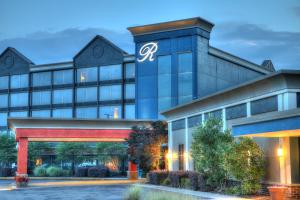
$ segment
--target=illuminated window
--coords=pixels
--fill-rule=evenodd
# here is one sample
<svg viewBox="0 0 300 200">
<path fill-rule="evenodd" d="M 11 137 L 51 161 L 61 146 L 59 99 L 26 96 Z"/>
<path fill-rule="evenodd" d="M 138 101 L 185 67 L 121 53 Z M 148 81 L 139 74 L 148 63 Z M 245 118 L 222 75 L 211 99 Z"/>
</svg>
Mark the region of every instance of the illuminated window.
<svg viewBox="0 0 300 200">
<path fill-rule="evenodd" d="M 122 106 L 120 105 L 116 105 L 112 106 L 100 106 L 99 110 L 100 116 L 100 118 L 107 119 L 105 118 L 116 119 L 122 118 Z"/>
<path fill-rule="evenodd" d="M 77 81 L 78 83 L 93 82 L 98 81 L 98 74 L 97 76 L 98 72 L 96 71 L 98 71 L 97 67 L 92 67 L 94 68 L 83 68 L 77 69 Z"/>
</svg>

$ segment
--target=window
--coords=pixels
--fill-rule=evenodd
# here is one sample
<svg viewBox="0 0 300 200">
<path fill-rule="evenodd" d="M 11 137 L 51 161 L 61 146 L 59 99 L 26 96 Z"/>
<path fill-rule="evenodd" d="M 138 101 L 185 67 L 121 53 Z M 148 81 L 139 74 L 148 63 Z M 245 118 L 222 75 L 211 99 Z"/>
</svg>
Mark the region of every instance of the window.
<svg viewBox="0 0 300 200">
<path fill-rule="evenodd" d="M 125 105 L 125 119 L 135 119 L 135 105 L 133 104 L 129 104 Z"/>
<path fill-rule="evenodd" d="M 33 73 L 32 76 L 32 86 L 36 87 L 37 86 L 46 86 L 51 85 L 51 72 L 41 72 L 39 73 Z"/>
<path fill-rule="evenodd" d="M 7 94 L 3 94 L 1 95 L 0 96 L 0 108 L 7 108 L 8 106 L 8 95 Z"/>
<path fill-rule="evenodd" d="M 7 113 L 0 113 L 0 126 L 7 126 Z"/>
<path fill-rule="evenodd" d="M 134 99 L 135 97 L 135 84 L 126 84 L 125 87 L 125 98 L 128 99 Z"/>
<path fill-rule="evenodd" d="M 98 75 L 97 77 L 98 73 L 98 68 L 96 67 L 92 67 L 94 68 L 85 68 L 77 69 L 77 83 L 93 82 L 98 81 Z"/>
<path fill-rule="evenodd" d="M 97 101 L 97 87 L 91 87 L 87 88 L 77 88 L 76 93 L 76 99 L 77 97 L 76 101 L 79 102 L 90 102 Z"/>
<path fill-rule="evenodd" d="M 4 77 L 0 77 L 0 90 L 7 89 L 8 89 L 9 77 L 7 76 L 2 76 Z"/>
<path fill-rule="evenodd" d="M 205 113 L 204 118 L 206 120 L 209 118 L 213 118 L 221 120 L 222 118 L 222 110 L 220 109 L 221 110 L 217 110 L 207 113 Z"/>
<path fill-rule="evenodd" d="M 52 110 L 52 117 L 55 118 L 72 118 L 73 114 L 73 112 L 72 108 L 63 108 L 61 109 L 56 109 Z"/>
<path fill-rule="evenodd" d="M 28 112 L 26 111 L 17 111 L 13 112 L 10 112 L 9 116 L 10 114 L 10 117 L 27 117 L 28 116 Z"/>
<path fill-rule="evenodd" d="M 122 89 L 121 85 L 112 85 L 110 86 L 100 86 L 99 90 L 100 94 L 100 101 L 114 100 L 118 100 L 121 99 L 122 95 Z"/>
<path fill-rule="evenodd" d="M 97 108 L 95 107 L 88 107 L 84 108 L 77 108 L 76 111 L 76 117 L 79 118 L 97 118 Z"/>
<path fill-rule="evenodd" d="M 167 109 L 171 107 L 171 82 L 171 56 L 169 55 L 167 56 L 159 56 L 158 59 L 158 111 L 166 110 Z"/>
<path fill-rule="evenodd" d="M 179 166 L 179 170 L 184 170 L 184 144 L 179 144 L 178 147 L 178 154 Z"/>
<path fill-rule="evenodd" d="M 125 66 L 125 78 L 127 79 L 131 78 L 135 78 L 135 63 L 126 63 Z"/>
<path fill-rule="evenodd" d="M 53 104 L 61 104 L 72 103 L 73 101 L 73 90 L 71 89 L 66 89 L 62 90 L 53 90 Z"/>
<path fill-rule="evenodd" d="M 202 115 L 197 115 L 195 116 L 189 117 L 188 120 L 188 127 L 190 128 L 195 127 L 201 125 L 202 121 Z"/>
<path fill-rule="evenodd" d="M 174 131 L 182 129 L 185 129 L 185 119 L 180 119 L 182 120 L 173 121 L 172 124 L 172 130 Z"/>
<path fill-rule="evenodd" d="M 9 106 L 14 107 L 21 107 L 28 106 L 28 94 L 27 92 L 25 93 L 14 93 L 10 95 L 10 101 L 11 105 Z"/>
<path fill-rule="evenodd" d="M 300 107 L 300 93 L 297 93 L 297 107 Z"/>
<path fill-rule="evenodd" d="M 122 106 L 120 105 L 116 105 L 112 106 L 100 106 L 99 110 L 100 116 L 100 118 L 105 118 L 103 119 L 107 118 L 116 119 L 122 118 Z"/>
<path fill-rule="evenodd" d="M 32 111 L 32 117 L 46 118 L 50 118 L 51 116 L 51 111 L 49 110 L 36 110 Z"/>
<path fill-rule="evenodd" d="M 15 75 L 11 76 L 10 81 L 10 86 L 12 89 L 19 88 L 24 88 L 28 87 L 29 83 L 28 85 L 28 74 L 25 74 L 21 75 Z"/>
<path fill-rule="evenodd" d="M 247 115 L 247 111 L 246 104 L 242 104 L 238 105 L 226 108 L 226 120 L 229 120 L 239 118 L 246 117 Z"/>
<path fill-rule="evenodd" d="M 100 81 L 111 80 L 122 79 L 122 65 L 111 65 L 109 66 L 101 66 L 100 69 L 99 74 L 100 72 Z"/>
<path fill-rule="evenodd" d="M 58 71 L 54 71 L 53 76 L 53 84 L 55 85 L 72 84 L 73 82 L 73 70 L 62 70 Z"/>
<path fill-rule="evenodd" d="M 261 99 L 254 101 L 251 102 L 251 115 L 254 115 L 268 112 L 277 111 L 278 109 L 278 107 L 277 96 L 272 96 L 267 98 Z"/>
<path fill-rule="evenodd" d="M 181 104 L 188 102 L 192 100 L 192 94 L 193 88 L 192 79 L 192 53 L 184 53 L 178 55 L 178 103 Z"/>
<path fill-rule="evenodd" d="M 51 102 L 51 96 L 50 91 L 41 91 L 37 92 L 32 92 L 32 105 L 43 105 L 50 104 Z"/>
</svg>

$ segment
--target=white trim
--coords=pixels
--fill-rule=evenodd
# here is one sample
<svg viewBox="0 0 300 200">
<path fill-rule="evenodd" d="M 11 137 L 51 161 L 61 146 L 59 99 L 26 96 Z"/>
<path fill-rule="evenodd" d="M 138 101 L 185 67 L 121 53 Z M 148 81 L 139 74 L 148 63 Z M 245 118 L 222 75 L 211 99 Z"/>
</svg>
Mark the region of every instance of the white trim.
<svg viewBox="0 0 300 200">
<path fill-rule="evenodd" d="M 189 144 L 188 139 L 189 141 L 188 134 L 188 118 L 185 118 L 185 155 L 184 153 L 185 157 L 184 155 L 185 166 L 185 170 L 190 170 L 189 167 Z"/>
<path fill-rule="evenodd" d="M 172 126 L 172 122 L 169 122 L 168 125 L 168 139 L 169 137 L 168 142 L 168 156 L 169 154 L 168 160 L 169 158 L 168 162 L 169 167 L 168 165 L 168 167 L 171 172 L 173 169 L 173 139 Z"/>
</svg>

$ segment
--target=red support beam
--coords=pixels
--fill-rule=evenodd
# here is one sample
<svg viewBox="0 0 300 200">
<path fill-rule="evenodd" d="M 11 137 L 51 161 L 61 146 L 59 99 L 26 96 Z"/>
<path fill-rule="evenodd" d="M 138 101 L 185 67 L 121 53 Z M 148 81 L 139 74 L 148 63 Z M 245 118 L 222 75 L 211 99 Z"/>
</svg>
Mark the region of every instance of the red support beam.
<svg viewBox="0 0 300 200">
<path fill-rule="evenodd" d="M 17 173 L 20 174 L 27 174 L 27 168 L 28 150 L 28 139 L 26 138 L 19 138 L 18 147 L 18 153 L 17 168 L 18 166 Z"/>
</svg>

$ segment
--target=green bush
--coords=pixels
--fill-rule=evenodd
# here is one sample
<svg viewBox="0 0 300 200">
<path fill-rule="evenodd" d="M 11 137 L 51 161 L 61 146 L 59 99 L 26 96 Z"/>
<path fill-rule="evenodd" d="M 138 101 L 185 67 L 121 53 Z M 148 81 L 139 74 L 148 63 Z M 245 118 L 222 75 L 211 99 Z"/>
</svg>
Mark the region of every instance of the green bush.
<svg viewBox="0 0 300 200">
<path fill-rule="evenodd" d="M 156 192 L 150 191 L 151 192 L 147 192 L 145 196 L 145 200 L 195 200 L 198 199 L 190 196 L 179 194 L 167 192 L 162 192 L 160 191 Z"/>
<path fill-rule="evenodd" d="M 148 180 L 150 184 L 158 185 L 162 184 L 167 177 L 168 177 L 169 173 L 168 171 L 152 171 L 148 173 Z"/>
<path fill-rule="evenodd" d="M 63 170 L 62 175 L 62 176 L 67 177 L 72 176 L 72 170 Z"/>
<path fill-rule="evenodd" d="M 180 187 L 188 189 L 192 188 L 191 187 L 191 182 L 189 178 L 182 178 L 180 181 Z"/>
<path fill-rule="evenodd" d="M 41 166 L 37 166 L 39 167 L 34 168 L 33 172 L 34 176 L 43 177 L 47 176 L 46 170 L 47 169 Z"/>
<path fill-rule="evenodd" d="M 171 180 L 168 178 L 167 178 L 164 180 L 163 181 L 161 184 L 161 185 L 166 186 L 170 186 L 171 184 Z"/>
<path fill-rule="evenodd" d="M 131 187 L 126 195 L 125 200 L 140 200 L 141 198 L 141 188 L 136 186 L 132 187 Z"/>
<path fill-rule="evenodd" d="M 64 170 L 63 170 L 60 168 L 52 166 L 51 166 L 49 167 L 48 167 L 46 171 L 47 175 L 47 176 L 52 177 L 56 177 L 63 176 L 64 174 Z"/>
</svg>

